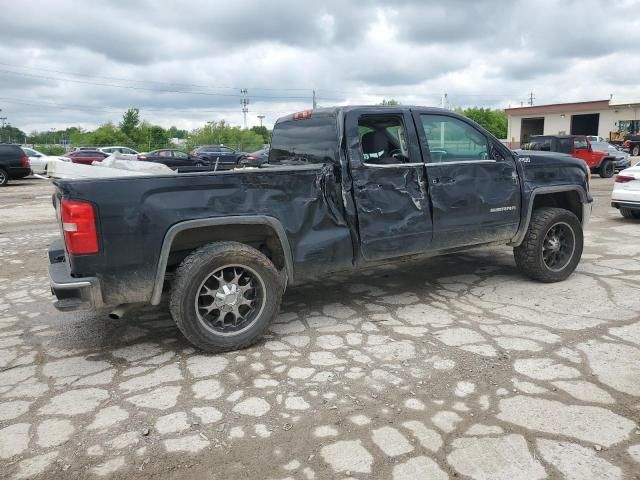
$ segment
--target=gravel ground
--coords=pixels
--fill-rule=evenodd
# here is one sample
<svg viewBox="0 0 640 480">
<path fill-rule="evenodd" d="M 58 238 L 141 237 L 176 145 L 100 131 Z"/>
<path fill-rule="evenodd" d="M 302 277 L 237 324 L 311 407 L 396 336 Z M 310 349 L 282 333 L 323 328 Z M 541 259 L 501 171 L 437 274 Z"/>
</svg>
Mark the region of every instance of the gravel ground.
<svg viewBox="0 0 640 480">
<path fill-rule="evenodd" d="M 240 478 L 309 479 L 342 478 L 444 479 L 452 477 L 494 480 L 577 479 L 640 479 L 640 222 L 623 219 L 608 203 L 613 181 L 594 177 L 595 210 L 587 233 L 585 253 L 576 273 L 564 283 L 548 285 L 528 281 L 517 272 L 510 249 L 485 249 L 331 278 L 287 290 L 280 315 L 263 342 L 247 350 L 214 356 L 198 353 L 181 337 L 164 307 L 140 309 L 114 322 L 103 313 L 61 314 L 52 307 L 46 272 L 46 245 L 59 235 L 50 201 L 51 184 L 35 179 L 15 182 L 0 190 L 0 465 L 6 478 Z"/>
</svg>

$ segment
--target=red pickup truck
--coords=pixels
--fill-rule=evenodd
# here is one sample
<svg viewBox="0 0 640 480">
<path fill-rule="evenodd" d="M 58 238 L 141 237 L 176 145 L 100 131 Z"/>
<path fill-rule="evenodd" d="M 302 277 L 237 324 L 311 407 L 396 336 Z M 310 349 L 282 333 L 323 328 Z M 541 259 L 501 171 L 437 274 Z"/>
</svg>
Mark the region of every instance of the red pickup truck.
<svg viewBox="0 0 640 480">
<path fill-rule="evenodd" d="M 615 172 L 615 158 L 611 156 L 609 152 L 598 151 L 593 149 L 587 137 L 583 135 L 543 135 L 531 137 L 530 141 L 522 147 L 525 150 L 550 151 L 568 154 L 574 157 L 585 161 L 593 173 L 598 173 L 601 177 L 608 178 L 612 177 Z"/>
</svg>

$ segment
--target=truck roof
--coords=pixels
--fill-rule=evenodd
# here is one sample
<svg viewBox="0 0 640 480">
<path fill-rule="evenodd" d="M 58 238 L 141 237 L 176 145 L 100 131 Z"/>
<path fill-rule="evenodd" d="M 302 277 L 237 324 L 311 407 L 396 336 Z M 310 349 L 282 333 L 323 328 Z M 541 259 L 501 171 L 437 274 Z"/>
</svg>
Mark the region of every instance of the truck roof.
<svg viewBox="0 0 640 480">
<path fill-rule="evenodd" d="M 424 113 L 440 114 L 443 113 L 459 116 L 456 112 L 441 108 L 410 105 L 347 105 L 345 106 L 338 106 L 322 107 L 289 114 L 279 118 L 276 123 L 283 121 L 293 120 L 295 115 L 305 112 L 311 112 L 311 115 L 324 114 L 328 116 L 335 116 L 344 114 L 354 110 L 358 110 L 365 109 L 378 112 L 382 112 L 386 110 L 407 111 L 418 111 Z"/>
</svg>

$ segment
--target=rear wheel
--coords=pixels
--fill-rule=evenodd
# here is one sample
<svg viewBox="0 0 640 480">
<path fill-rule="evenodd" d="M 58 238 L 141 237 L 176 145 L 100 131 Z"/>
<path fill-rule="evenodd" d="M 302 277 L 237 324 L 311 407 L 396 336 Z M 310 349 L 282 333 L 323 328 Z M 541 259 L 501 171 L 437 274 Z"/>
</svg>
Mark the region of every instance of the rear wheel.
<svg viewBox="0 0 640 480">
<path fill-rule="evenodd" d="M 635 219 L 640 219 L 640 211 L 627 208 L 620 208 L 620 212 L 621 214 L 624 218 Z"/>
<path fill-rule="evenodd" d="M 633 156 L 637 156 L 640 155 L 640 145 L 634 145 L 632 149 L 631 153 Z"/>
<path fill-rule="evenodd" d="M 201 167 L 205 166 L 205 164 L 201 162 L 196 162 L 195 165 L 197 167 Z"/>
<path fill-rule="evenodd" d="M 606 161 L 600 166 L 600 170 L 599 173 L 602 178 L 610 178 L 614 175 L 615 171 L 615 166 L 613 162 L 611 161 Z"/>
<path fill-rule="evenodd" d="M 278 272 L 270 260 L 256 249 L 237 242 L 220 242 L 207 245 L 193 252 L 185 259 L 177 270 L 170 297 L 170 311 L 179 329 L 192 344 L 208 352 L 219 352 L 244 348 L 256 342 L 277 314 L 284 289 Z"/>
<path fill-rule="evenodd" d="M 548 283 L 556 282 L 564 280 L 574 271 L 581 258 L 583 247 L 583 236 L 582 225 L 576 216 L 570 211 L 558 208 L 540 208 L 533 212 L 527 233 L 522 244 L 514 249 L 514 255 L 517 266 L 526 275 L 533 279 Z"/>
<path fill-rule="evenodd" d="M 0 169 L 0 186 L 3 186 L 7 184 L 9 179 L 9 176 L 7 171 L 1 168 Z"/>
</svg>

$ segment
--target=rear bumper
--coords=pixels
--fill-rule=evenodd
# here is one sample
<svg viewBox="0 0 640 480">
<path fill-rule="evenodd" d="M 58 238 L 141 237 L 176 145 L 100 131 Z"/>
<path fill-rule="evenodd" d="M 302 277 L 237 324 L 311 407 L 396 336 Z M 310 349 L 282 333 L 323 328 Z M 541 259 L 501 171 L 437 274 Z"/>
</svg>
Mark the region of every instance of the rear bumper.
<svg viewBox="0 0 640 480">
<path fill-rule="evenodd" d="M 611 206 L 618 209 L 621 208 L 625 208 L 635 210 L 640 210 L 640 201 L 636 202 L 632 201 L 617 200 L 613 200 L 612 199 Z"/>
<path fill-rule="evenodd" d="M 67 263 L 64 259 L 64 245 L 61 239 L 52 243 L 49 247 L 49 266 L 48 270 L 51 290 L 56 299 L 54 302 L 54 307 L 61 311 L 69 311 L 91 309 L 101 307 L 103 304 L 99 280 L 94 277 L 72 277 Z"/>
<path fill-rule="evenodd" d="M 32 173 L 30 168 L 9 168 L 9 177 L 12 179 L 20 179 L 28 176 Z"/>
</svg>

